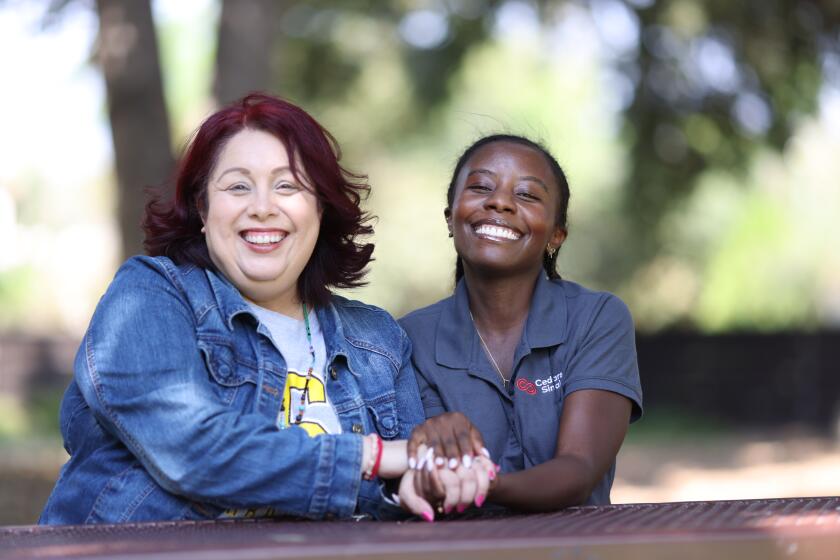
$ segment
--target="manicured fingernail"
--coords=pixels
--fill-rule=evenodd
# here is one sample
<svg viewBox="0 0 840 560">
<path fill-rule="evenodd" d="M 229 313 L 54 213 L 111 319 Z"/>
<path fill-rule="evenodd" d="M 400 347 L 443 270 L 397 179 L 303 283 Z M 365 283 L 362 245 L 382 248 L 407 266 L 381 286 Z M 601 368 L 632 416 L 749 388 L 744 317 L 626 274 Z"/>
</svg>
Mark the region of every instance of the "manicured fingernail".
<svg viewBox="0 0 840 560">
<path fill-rule="evenodd" d="M 432 472 L 434 469 L 434 463 L 432 460 L 428 460 L 426 464 L 426 468 L 428 472 Z"/>
<path fill-rule="evenodd" d="M 446 462 L 444 458 L 440 457 L 436 457 L 435 460 L 435 464 L 437 467 L 441 467 L 444 466 L 445 462 Z"/>
<path fill-rule="evenodd" d="M 417 461 L 415 457 L 411 457 L 408 459 L 408 463 L 409 469 L 410 469 L 414 470 L 417 466 Z"/>
<path fill-rule="evenodd" d="M 483 447 L 481 450 L 482 454 L 483 454 L 488 458 L 490 458 L 490 453 L 486 447 Z"/>
<path fill-rule="evenodd" d="M 450 458 L 448 464 L 449 469 L 454 470 L 457 468 L 458 464 L 458 460 L 454 458 Z"/>
<path fill-rule="evenodd" d="M 483 504 L 485 500 L 485 496 L 483 495 L 477 495 L 475 499 L 475 505 L 480 508 Z"/>
<path fill-rule="evenodd" d="M 497 476 L 495 471 L 491 469 L 492 470 L 488 471 L 488 477 L 491 481 L 494 480 L 495 480 L 496 476 Z"/>
<path fill-rule="evenodd" d="M 457 509 L 458 513 L 462 513 L 465 511 L 466 507 L 465 505 L 459 504 L 456 509 Z"/>
<path fill-rule="evenodd" d="M 472 459 L 469 455 L 465 454 L 462 458 L 462 463 L 464 467 L 468 469 L 471 467 L 472 463 Z"/>
<path fill-rule="evenodd" d="M 433 522 L 434 520 L 434 516 L 433 512 L 429 511 L 425 511 L 420 515 L 428 522 Z"/>
<path fill-rule="evenodd" d="M 451 513 L 451 512 L 453 508 L 451 505 L 446 505 L 444 508 L 444 513 L 447 514 Z"/>
</svg>

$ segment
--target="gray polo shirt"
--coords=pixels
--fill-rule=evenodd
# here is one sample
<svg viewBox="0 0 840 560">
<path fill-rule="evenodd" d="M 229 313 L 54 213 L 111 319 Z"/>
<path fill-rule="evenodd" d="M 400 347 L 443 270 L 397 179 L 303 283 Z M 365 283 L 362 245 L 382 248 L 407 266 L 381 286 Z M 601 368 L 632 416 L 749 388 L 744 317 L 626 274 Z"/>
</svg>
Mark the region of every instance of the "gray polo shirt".
<svg viewBox="0 0 840 560">
<path fill-rule="evenodd" d="M 467 289 L 463 280 L 459 281 L 453 296 L 409 314 L 399 321 L 413 343 L 413 361 L 427 418 L 448 411 L 461 411 L 479 428 L 493 458 L 505 472 L 514 472 L 540 464 L 554 457 L 561 413 L 566 396 L 580 389 L 606 390 L 626 396 L 633 404 L 631 422 L 639 418 L 642 411 L 642 394 L 636 357 L 634 328 L 632 318 L 625 304 L 613 294 L 592 291 L 566 280 L 550 280 L 542 273 L 537 281 L 527 322 L 514 356 L 514 372 L 507 391 L 483 349 L 469 314 Z M 597 486 L 585 504 L 607 504 L 615 470 L 615 462 Z"/>
</svg>

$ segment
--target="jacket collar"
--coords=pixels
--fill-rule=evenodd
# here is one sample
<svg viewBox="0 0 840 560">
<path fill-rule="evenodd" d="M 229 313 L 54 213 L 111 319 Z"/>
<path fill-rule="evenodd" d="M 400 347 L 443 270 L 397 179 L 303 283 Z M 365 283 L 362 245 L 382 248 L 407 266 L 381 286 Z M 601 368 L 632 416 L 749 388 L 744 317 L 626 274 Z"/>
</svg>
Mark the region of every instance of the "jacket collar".
<svg viewBox="0 0 840 560">
<path fill-rule="evenodd" d="M 254 318 L 254 321 L 258 323 L 258 319 L 241 294 L 224 275 L 214 270 L 207 269 L 206 272 L 215 301 L 227 327 L 232 331 L 234 327 L 234 319 L 241 314 L 246 314 Z M 358 367 L 355 372 L 349 359 L 352 354 L 349 350 L 349 344 L 346 340 L 340 314 L 336 306 L 331 303 L 324 307 L 314 309 L 324 337 L 328 363 L 332 363 L 337 356 L 344 356 L 352 372 L 358 373 Z"/>
<path fill-rule="evenodd" d="M 442 303 L 442 311 L 439 319 L 435 343 L 435 357 L 437 364 L 456 369 L 475 369 L 477 358 L 483 350 L 479 347 L 477 332 L 470 316 L 469 307 L 469 296 L 466 284 L 462 277 L 456 286 L 454 294 Z M 536 283 L 521 345 L 525 351 L 541 348 L 556 346 L 566 341 L 566 334 L 567 309 L 563 282 L 549 280 L 545 274 L 540 274 Z"/>
</svg>

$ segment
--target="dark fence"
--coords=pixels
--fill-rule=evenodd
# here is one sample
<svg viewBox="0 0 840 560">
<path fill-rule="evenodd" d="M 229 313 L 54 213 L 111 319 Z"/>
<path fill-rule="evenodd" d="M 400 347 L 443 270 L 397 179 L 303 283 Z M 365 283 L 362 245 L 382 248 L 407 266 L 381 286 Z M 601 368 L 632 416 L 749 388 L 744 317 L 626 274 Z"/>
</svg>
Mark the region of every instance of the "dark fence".
<svg viewBox="0 0 840 560">
<path fill-rule="evenodd" d="M 754 427 L 799 423 L 823 430 L 833 429 L 840 410 L 840 331 L 815 333 L 733 334 L 711 336 L 692 333 L 668 333 L 637 336 L 637 346 L 647 411 L 670 409 Z M 37 338 L 29 336 L 8 334 L 0 336 L 0 393 L 27 399 L 40 390 L 61 388 L 68 383 L 78 340 L 70 338 Z"/>
<path fill-rule="evenodd" d="M 692 414 L 717 417 L 722 420 L 752 427 L 798 423 L 822 430 L 834 429 L 840 407 L 840 331 L 830 332 L 824 331 L 813 333 L 785 333 L 765 334 L 743 333 L 711 336 L 692 333 L 671 333 L 637 336 L 638 355 L 647 411 L 660 407 L 676 408 Z"/>
</svg>

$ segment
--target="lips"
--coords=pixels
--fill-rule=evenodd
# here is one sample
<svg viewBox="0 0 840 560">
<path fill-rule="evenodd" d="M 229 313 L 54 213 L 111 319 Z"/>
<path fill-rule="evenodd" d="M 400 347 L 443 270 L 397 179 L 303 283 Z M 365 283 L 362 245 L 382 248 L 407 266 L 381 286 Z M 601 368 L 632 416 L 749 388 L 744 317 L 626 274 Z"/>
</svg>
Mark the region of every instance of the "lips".
<svg viewBox="0 0 840 560">
<path fill-rule="evenodd" d="M 240 232 L 240 237 L 248 243 L 248 244 L 256 246 L 269 247 L 280 243 L 288 234 L 286 231 L 277 229 L 251 229 Z"/>
<path fill-rule="evenodd" d="M 498 220 L 482 220 L 471 225 L 474 231 L 479 237 L 495 240 L 510 241 L 516 241 L 522 237 L 522 232 L 506 223 Z"/>
</svg>

